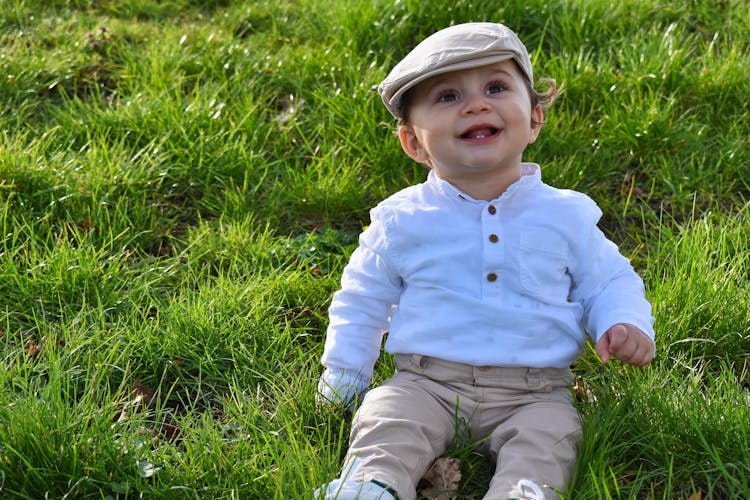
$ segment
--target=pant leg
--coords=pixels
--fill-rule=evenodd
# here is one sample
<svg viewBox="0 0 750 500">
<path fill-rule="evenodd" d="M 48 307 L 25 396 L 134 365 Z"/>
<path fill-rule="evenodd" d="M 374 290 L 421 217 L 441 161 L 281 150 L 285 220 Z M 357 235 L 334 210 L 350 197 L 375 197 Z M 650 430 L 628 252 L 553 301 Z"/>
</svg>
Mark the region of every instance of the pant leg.
<svg viewBox="0 0 750 500">
<path fill-rule="evenodd" d="M 489 445 L 492 454 L 496 456 L 496 470 L 485 498 L 489 500 L 494 499 L 507 498 L 514 484 L 521 479 L 529 479 L 542 486 L 547 499 L 559 498 L 555 491 L 565 491 L 574 474 L 579 443 L 582 437 L 580 418 L 578 413 L 570 401 L 541 401 L 524 404 L 513 410 L 510 417 L 495 428 L 490 436 Z M 570 397 L 569 392 L 563 389 L 563 397 Z"/>
<path fill-rule="evenodd" d="M 439 397 L 434 396 L 430 387 L 437 384 L 422 375 L 407 371 L 399 371 L 393 378 L 368 392 L 354 418 L 345 464 L 356 463 L 356 470 L 352 470 L 352 479 L 361 481 L 378 480 L 388 485 L 397 492 L 399 500 L 415 500 L 416 488 L 420 479 L 434 460 L 444 452 L 453 438 L 455 427 L 454 414 Z"/>
</svg>

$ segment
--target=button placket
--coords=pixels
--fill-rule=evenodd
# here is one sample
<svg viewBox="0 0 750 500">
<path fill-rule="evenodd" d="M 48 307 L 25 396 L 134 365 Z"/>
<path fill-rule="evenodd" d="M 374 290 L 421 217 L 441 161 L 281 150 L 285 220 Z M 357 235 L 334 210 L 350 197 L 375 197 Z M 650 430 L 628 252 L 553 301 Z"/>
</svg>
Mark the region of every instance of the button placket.
<svg viewBox="0 0 750 500">
<path fill-rule="evenodd" d="M 501 240 L 497 230 L 499 223 L 497 217 L 497 207 L 491 204 L 486 207 L 486 212 L 482 218 L 483 231 L 486 239 L 484 253 L 486 269 L 485 280 L 489 283 L 495 283 L 500 279 L 497 271 L 498 261 L 501 261 L 502 248 L 496 245 Z"/>
</svg>

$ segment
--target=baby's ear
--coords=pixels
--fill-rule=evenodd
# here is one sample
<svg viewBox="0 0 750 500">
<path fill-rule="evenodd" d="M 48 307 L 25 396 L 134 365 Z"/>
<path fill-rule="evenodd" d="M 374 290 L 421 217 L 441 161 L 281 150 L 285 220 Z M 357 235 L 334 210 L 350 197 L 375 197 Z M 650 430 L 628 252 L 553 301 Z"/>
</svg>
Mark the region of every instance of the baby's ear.
<svg viewBox="0 0 750 500">
<path fill-rule="evenodd" d="M 402 148 L 407 155 L 415 161 L 429 166 L 429 158 L 427 153 L 418 138 L 412 126 L 403 124 L 398 127 L 397 132 Z"/>
<path fill-rule="evenodd" d="M 537 104 L 532 108 L 531 113 L 531 118 L 529 140 L 529 145 L 535 142 L 544 124 L 544 111 L 541 105 Z"/>
</svg>

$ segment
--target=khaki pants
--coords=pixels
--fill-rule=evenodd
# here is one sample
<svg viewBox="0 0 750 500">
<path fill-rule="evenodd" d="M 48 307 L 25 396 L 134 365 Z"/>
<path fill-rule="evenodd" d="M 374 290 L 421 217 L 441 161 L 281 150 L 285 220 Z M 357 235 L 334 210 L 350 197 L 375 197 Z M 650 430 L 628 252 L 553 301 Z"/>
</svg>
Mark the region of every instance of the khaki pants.
<svg viewBox="0 0 750 500">
<path fill-rule="evenodd" d="M 443 454 L 456 437 L 462 439 L 463 433 L 496 461 L 496 470 L 484 499 L 492 500 L 507 498 L 513 485 L 520 479 L 529 479 L 545 487 L 545 498 L 558 498 L 553 490 L 564 491 L 574 472 L 578 444 L 581 438 L 580 418 L 572 403 L 570 387 L 574 379 L 570 370 L 553 368 L 478 367 L 415 355 L 395 355 L 396 375 L 367 394 L 354 418 L 346 464 L 358 463 L 352 479 L 366 481 L 374 479 L 389 485 L 397 492 L 399 500 L 415 500 L 416 485 L 434 460 Z"/>
</svg>

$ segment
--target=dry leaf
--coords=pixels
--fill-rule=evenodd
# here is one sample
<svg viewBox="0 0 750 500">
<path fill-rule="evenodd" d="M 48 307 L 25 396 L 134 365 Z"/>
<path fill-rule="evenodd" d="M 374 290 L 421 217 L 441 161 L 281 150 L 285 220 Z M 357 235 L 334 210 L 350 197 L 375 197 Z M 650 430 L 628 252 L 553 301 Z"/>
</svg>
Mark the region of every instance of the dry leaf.
<svg viewBox="0 0 750 500">
<path fill-rule="evenodd" d="M 578 401 L 584 403 L 594 403 L 597 401 L 597 397 L 590 388 L 590 385 L 584 379 L 577 378 L 575 382 L 574 389 L 574 394 L 577 400 Z"/>
<path fill-rule="evenodd" d="M 129 393 L 125 392 L 127 398 L 124 398 L 118 415 L 114 416 L 113 421 L 120 422 L 126 420 L 131 410 L 147 406 L 152 406 L 158 397 L 156 390 L 147 387 L 142 384 L 140 378 L 137 378 L 134 383 Z M 126 374 L 126 378 L 130 378 L 130 370 Z"/>
<path fill-rule="evenodd" d="M 42 348 L 41 343 L 37 344 L 32 340 L 28 340 L 24 347 L 25 352 L 27 356 L 32 357 L 32 358 L 38 355 Z"/>
<path fill-rule="evenodd" d="M 439 457 L 428 470 L 422 478 L 432 486 L 423 490 L 422 495 L 427 497 L 432 500 L 449 500 L 452 496 L 450 492 L 457 489 L 461 479 L 460 464 L 459 458 Z"/>
<path fill-rule="evenodd" d="M 688 497 L 688 500 L 702 500 L 703 496 L 702 494 L 702 490 L 698 490 L 698 491 L 692 494 Z"/>
<path fill-rule="evenodd" d="M 157 390 L 145 386 L 141 383 L 141 379 L 137 378 L 134 383 L 133 391 L 144 400 L 147 405 L 153 404 L 157 398 Z"/>
</svg>

